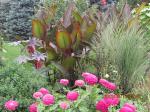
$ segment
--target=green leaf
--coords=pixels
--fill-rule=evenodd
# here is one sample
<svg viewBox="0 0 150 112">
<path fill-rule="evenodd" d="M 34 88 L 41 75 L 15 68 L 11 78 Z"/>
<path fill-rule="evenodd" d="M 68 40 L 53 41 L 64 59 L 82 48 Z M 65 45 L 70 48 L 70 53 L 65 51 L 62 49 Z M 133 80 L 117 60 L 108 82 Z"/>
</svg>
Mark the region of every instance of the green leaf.
<svg viewBox="0 0 150 112">
<path fill-rule="evenodd" d="M 80 14 L 78 14 L 80 13 L 76 11 L 72 11 L 74 12 L 72 13 L 75 20 L 81 24 L 83 20 Z"/>
<path fill-rule="evenodd" d="M 70 48 L 70 47 L 72 43 L 71 37 L 70 36 L 68 32 L 64 31 L 58 31 L 56 35 L 56 43 L 57 47 L 58 47 L 62 49 L 66 49 Z"/>
<path fill-rule="evenodd" d="M 43 38 L 45 36 L 46 32 L 46 28 L 41 21 L 37 19 L 33 19 L 32 22 L 32 33 L 34 37 L 39 38 Z"/>
<path fill-rule="evenodd" d="M 62 63 L 62 66 L 67 70 L 73 68 L 75 64 L 76 60 L 74 57 L 68 57 L 64 59 Z"/>
<path fill-rule="evenodd" d="M 92 37 L 92 35 L 96 29 L 96 23 L 95 23 L 91 24 L 91 25 L 87 27 L 87 29 L 85 33 L 85 39 L 90 39 L 88 38 Z"/>
</svg>

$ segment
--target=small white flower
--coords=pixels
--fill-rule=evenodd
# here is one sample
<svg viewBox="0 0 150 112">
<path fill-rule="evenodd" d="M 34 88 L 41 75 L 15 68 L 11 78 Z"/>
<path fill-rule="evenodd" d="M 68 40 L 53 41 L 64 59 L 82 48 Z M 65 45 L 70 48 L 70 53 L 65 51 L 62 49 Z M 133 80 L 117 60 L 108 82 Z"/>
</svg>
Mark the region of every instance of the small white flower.
<svg viewBox="0 0 150 112">
<path fill-rule="evenodd" d="M 115 70 L 112 70 L 114 71 L 112 72 L 117 74 L 119 72 Z"/>
<path fill-rule="evenodd" d="M 109 78 L 109 74 L 107 74 L 103 77 L 108 78 Z"/>
</svg>

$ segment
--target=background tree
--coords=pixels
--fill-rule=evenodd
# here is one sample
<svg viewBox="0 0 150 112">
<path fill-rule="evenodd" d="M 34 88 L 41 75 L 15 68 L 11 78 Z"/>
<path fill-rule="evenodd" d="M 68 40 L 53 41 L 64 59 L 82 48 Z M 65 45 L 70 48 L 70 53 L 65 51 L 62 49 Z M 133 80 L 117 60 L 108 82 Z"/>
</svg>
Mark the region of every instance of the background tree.
<svg viewBox="0 0 150 112">
<path fill-rule="evenodd" d="M 8 2 L 1 6 L 0 9 L 1 10 L 2 10 L 0 14 L 2 27 L 1 29 L 10 40 L 13 40 L 17 37 L 15 36 L 19 36 L 23 38 L 24 39 L 28 39 L 31 35 L 30 30 L 31 32 L 31 19 L 34 13 L 34 8 L 35 4 L 39 1 L 37 0 L 10 0 L 12 1 L 8 3 Z"/>
</svg>

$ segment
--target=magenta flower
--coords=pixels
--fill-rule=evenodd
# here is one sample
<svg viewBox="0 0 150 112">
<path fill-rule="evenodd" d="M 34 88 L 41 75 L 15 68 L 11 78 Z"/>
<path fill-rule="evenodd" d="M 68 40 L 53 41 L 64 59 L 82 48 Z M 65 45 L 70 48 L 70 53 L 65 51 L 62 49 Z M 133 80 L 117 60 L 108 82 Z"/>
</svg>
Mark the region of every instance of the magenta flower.
<svg viewBox="0 0 150 112">
<path fill-rule="evenodd" d="M 94 75 L 90 73 L 83 73 L 82 75 L 86 83 L 90 84 L 88 85 L 93 85 L 97 83 L 98 82 L 98 78 Z"/>
<path fill-rule="evenodd" d="M 132 108 L 127 107 L 123 107 L 118 111 L 121 112 L 136 112 L 131 109 Z"/>
<path fill-rule="evenodd" d="M 99 101 L 98 102 L 96 105 L 96 110 L 98 110 L 102 112 L 108 112 L 108 106 L 109 106 L 105 100 L 103 99 Z"/>
<path fill-rule="evenodd" d="M 33 98 L 37 99 L 42 98 L 43 94 L 40 92 L 36 92 L 33 94 Z"/>
<path fill-rule="evenodd" d="M 77 100 L 79 95 L 78 92 L 73 91 L 69 91 L 71 92 L 68 92 L 66 97 L 67 97 L 68 100 L 73 101 Z"/>
<path fill-rule="evenodd" d="M 54 96 L 50 94 L 45 94 L 47 95 L 43 96 L 42 101 L 44 105 L 48 106 L 54 104 L 55 100 Z"/>
<path fill-rule="evenodd" d="M 85 82 L 82 80 L 76 80 L 75 82 L 75 86 L 79 86 L 80 87 L 84 86 Z"/>
<path fill-rule="evenodd" d="M 16 109 L 19 105 L 20 104 L 16 101 L 10 100 L 6 102 L 5 103 L 5 108 L 10 111 L 15 111 Z"/>
<path fill-rule="evenodd" d="M 60 104 L 60 108 L 64 109 L 65 110 L 69 108 L 69 106 L 67 102 L 61 102 Z"/>
<path fill-rule="evenodd" d="M 38 91 L 40 92 L 44 95 L 49 94 L 49 91 L 47 89 L 43 88 L 42 88 Z"/>
<path fill-rule="evenodd" d="M 131 108 L 134 112 L 136 112 L 136 108 L 133 104 L 127 103 L 126 102 L 123 106 L 123 107 L 127 107 Z"/>
<path fill-rule="evenodd" d="M 110 106 L 117 106 L 118 105 L 120 100 L 119 100 L 118 96 L 112 93 L 110 94 L 109 94 L 104 97 L 105 102 Z"/>
<path fill-rule="evenodd" d="M 100 84 L 109 90 L 113 91 L 116 90 L 117 86 L 115 84 L 108 81 L 104 79 L 100 79 L 99 82 Z"/>
<path fill-rule="evenodd" d="M 29 112 L 37 112 L 37 103 L 34 103 L 30 105 L 28 109 L 29 109 Z"/>
<path fill-rule="evenodd" d="M 61 84 L 65 86 L 67 86 L 69 84 L 69 80 L 67 79 L 62 79 L 60 80 L 60 84 Z"/>
</svg>

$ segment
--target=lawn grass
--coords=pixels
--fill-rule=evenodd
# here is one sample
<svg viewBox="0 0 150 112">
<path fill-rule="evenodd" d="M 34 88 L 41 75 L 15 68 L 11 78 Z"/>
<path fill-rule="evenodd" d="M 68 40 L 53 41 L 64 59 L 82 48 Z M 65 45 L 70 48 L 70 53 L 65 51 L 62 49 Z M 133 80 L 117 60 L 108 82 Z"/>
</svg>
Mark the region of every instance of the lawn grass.
<svg viewBox="0 0 150 112">
<path fill-rule="evenodd" d="M 6 62 L 15 60 L 20 54 L 21 49 L 19 48 L 23 47 L 21 45 L 15 46 L 11 45 L 8 43 L 4 43 L 3 48 L 4 48 L 4 52 L 1 52 L 0 54 L 4 59 Z"/>
</svg>

